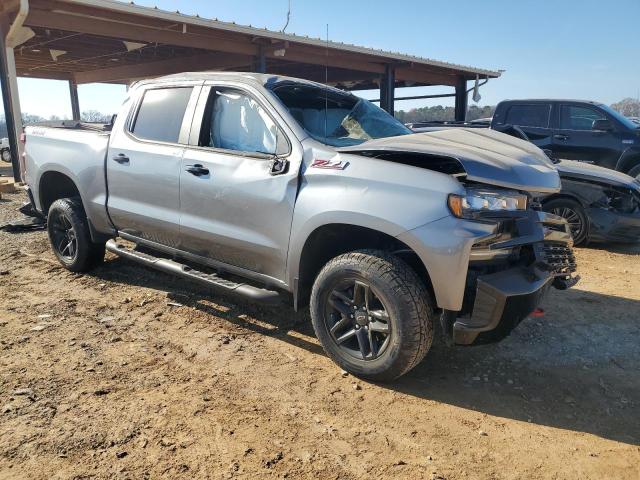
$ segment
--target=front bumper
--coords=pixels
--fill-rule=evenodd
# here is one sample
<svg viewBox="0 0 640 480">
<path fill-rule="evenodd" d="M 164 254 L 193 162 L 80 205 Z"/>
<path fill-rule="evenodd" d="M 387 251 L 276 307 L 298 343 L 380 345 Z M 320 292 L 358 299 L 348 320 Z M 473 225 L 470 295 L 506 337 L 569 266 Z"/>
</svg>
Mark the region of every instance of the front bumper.
<svg viewBox="0 0 640 480">
<path fill-rule="evenodd" d="M 587 215 L 589 218 L 589 233 L 588 237 L 590 241 L 603 242 L 611 241 L 616 242 L 623 242 L 627 243 L 640 241 L 640 213 L 633 213 L 627 214 L 596 207 L 587 208 Z"/>
<path fill-rule="evenodd" d="M 499 267 L 486 262 L 482 268 L 476 269 L 471 268 L 462 311 L 443 310 L 442 325 L 449 343 L 464 345 L 490 343 L 503 339 L 525 318 L 535 310 L 551 286 L 564 290 L 576 283 L 579 277 L 573 276 L 576 265 L 572 250 L 572 242 L 566 222 L 559 217 L 539 212 L 531 212 L 515 221 L 512 236 L 506 240 L 487 245 L 488 251 L 517 250 L 520 257 L 511 263 L 505 262 Z"/>
</svg>

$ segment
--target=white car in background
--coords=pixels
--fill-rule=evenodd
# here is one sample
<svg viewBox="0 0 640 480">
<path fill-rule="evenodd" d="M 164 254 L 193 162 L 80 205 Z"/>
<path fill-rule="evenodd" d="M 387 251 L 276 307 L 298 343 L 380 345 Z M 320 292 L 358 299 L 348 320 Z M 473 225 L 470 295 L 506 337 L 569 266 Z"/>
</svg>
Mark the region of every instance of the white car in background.
<svg viewBox="0 0 640 480">
<path fill-rule="evenodd" d="M 11 163 L 11 155 L 9 142 L 8 138 L 4 138 L 0 139 L 0 159 L 8 163 Z"/>
</svg>

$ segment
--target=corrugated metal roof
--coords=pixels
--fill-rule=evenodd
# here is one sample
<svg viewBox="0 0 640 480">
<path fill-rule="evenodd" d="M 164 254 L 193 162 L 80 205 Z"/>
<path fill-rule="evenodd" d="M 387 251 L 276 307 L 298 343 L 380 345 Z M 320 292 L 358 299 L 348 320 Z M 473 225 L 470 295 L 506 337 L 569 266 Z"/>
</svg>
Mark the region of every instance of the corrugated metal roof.
<svg viewBox="0 0 640 480">
<path fill-rule="evenodd" d="M 226 22 L 215 19 L 208 19 L 195 15 L 189 15 L 178 12 L 171 12 L 154 7 L 139 6 L 132 2 L 126 3 L 114 0 L 61 0 L 66 3 L 83 5 L 112 10 L 119 12 L 158 18 L 170 21 L 250 35 L 257 37 L 293 42 L 320 47 L 326 47 L 337 50 L 375 56 L 388 60 L 411 62 L 428 66 L 451 69 L 465 73 L 496 78 L 500 76 L 501 72 L 457 64 L 396 52 L 392 52 L 337 42 L 293 34 L 258 28 L 251 26 L 240 25 L 233 22 Z"/>
</svg>

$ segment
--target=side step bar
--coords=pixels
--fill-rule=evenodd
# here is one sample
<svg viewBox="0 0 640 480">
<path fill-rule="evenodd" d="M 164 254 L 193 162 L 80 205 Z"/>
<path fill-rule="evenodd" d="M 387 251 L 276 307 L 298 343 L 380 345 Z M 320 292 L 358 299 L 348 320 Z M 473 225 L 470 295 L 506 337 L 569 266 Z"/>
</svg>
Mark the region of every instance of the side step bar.
<svg viewBox="0 0 640 480">
<path fill-rule="evenodd" d="M 118 243 L 115 240 L 111 239 L 106 242 L 106 250 L 114 253 L 119 256 L 161 271 L 195 281 L 208 286 L 224 290 L 228 292 L 237 294 L 255 301 L 270 303 L 275 303 L 280 300 L 280 296 L 278 292 L 260 288 L 244 283 L 238 283 L 222 278 L 215 274 L 208 274 L 172 260 L 156 257 L 152 255 L 134 250 Z"/>
</svg>

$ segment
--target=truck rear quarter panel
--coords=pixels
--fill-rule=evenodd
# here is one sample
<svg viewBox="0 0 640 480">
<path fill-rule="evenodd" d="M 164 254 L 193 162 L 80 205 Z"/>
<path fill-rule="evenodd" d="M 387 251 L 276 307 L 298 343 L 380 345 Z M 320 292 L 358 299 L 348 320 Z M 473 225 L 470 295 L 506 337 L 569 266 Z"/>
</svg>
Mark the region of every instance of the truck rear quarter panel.
<svg viewBox="0 0 640 480">
<path fill-rule="evenodd" d="M 104 169 L 105 158 L 108 146 L 109 135 L 106 133 L 58 128 L 32 126 L 26 128 L 26 144 L 25 148 L 26 162 L 26 180 L 32 191 L 37 208 L 42 211 L 43 207 L 40 196 L 42 190 L 41 179 L 48 172 L 57 172 L 67 176 L 73 181 L 78 190 L 88 217 L 95 229 L 100 232 L 109 232 L 111 228 L 106 211 L 107 190 Z"/>
</svg>

